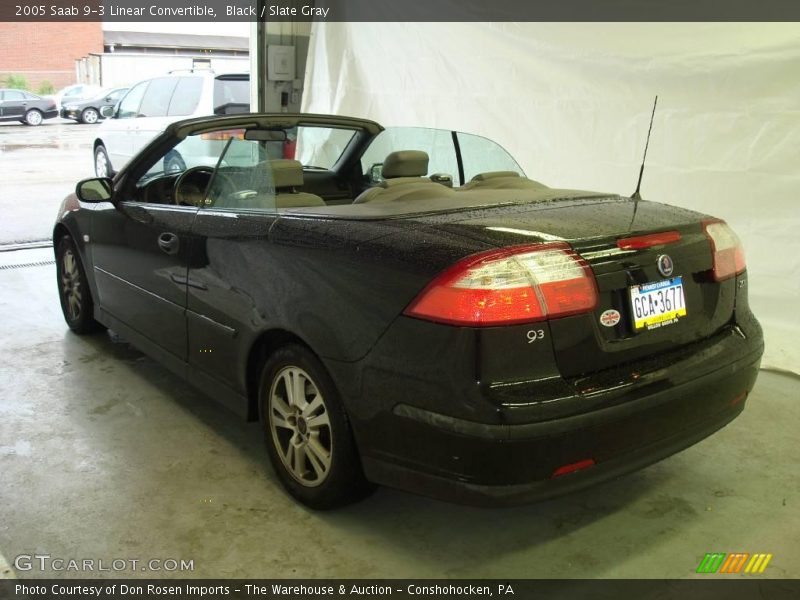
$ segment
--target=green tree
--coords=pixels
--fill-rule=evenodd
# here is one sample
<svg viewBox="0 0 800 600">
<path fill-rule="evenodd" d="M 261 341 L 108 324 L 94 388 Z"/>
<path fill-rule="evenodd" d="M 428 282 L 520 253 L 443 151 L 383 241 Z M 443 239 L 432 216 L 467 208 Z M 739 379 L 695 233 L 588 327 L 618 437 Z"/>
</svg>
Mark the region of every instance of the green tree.
<svg viewBox="0 0 800 600">
<path fill-rule="evenodd" d="M 39 85 L 38 90 L 38 94 L 43 95 L 53 94 L 55 91 L 53 84 L 48 80 L 43 80 Z"/>
<path fill-rule="evenodd" d="M 6 77 L 4 84 L 5 87 L 17 89 L 28 89 L 28 83 L 26 78 L 23 75 L 11 74 Z"/>
</svg>

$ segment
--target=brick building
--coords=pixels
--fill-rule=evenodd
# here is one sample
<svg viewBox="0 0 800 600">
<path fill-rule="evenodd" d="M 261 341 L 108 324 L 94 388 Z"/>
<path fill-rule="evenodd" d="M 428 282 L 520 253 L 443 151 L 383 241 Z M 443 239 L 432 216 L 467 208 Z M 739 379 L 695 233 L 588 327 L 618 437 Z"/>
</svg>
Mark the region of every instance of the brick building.
<svg viewBox="0 0 800 600">
<path fill-rule="evenodd" d="M 103 53 L 103 37 L 102 24 L 98 22 L 70 22 L 66 28 L 64 23 L 50 22 L 0 22 L 0 82 L 5 80 L 11 74 L 20 75 L 26 78 L 30 90 L 36 91 L 43 81 L 48 81 L 57 89 L 76 82 L 76 61 L 90 53 Z"/>
</svg>

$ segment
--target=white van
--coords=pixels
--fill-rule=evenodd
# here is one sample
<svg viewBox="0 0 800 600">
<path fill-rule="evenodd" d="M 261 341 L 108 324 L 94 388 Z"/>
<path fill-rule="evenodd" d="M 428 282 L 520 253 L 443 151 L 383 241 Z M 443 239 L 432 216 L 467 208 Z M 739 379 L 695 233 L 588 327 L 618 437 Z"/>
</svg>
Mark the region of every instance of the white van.
<svg viewBox="0 0 800 600">
<path fill-rule="evenodd" d="M 120 169 L 151 140 L 172 122 L 196 116 L 220 115 L 245 113 L 250 111 L 249 74 L 225 74 L 217 75 L 212 71 L 176 73 L 139 82 L 133 86 L 115 107 L 106 109 L 103 115 L 108 117 L 99 127 L 98 136 L 93 145 L 95 172 L 98 177 L 111 176 Z M 177 163 L 169 167 L 182 171 L 187 166 Z"/>
</svg>

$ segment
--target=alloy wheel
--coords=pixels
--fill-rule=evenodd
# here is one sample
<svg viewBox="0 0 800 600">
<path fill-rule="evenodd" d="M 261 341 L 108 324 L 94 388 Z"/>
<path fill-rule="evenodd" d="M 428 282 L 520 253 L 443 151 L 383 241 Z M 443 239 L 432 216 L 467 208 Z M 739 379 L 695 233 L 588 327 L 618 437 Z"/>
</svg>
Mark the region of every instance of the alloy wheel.
<svg viewBox="0 0 800 600">
<path fill-rule="evenodd" d="M 97 122 L 99 116 L 96 110 L 92 108 L 87 108 L 89 109 L 84 110 L 82 117 L 83 122 L 87 124 L 93 124 Z"/>
<path fill-rule="evenodd" d="M 43 119 L 42 115 L 39 111 L 35 110 L 31 110 L 26 114 L 25 119 L 28 124 L 34 126 L 40 125 Z"/>
<path fill-rule="evenodd" d="M 330 471 L 333 448 L 330 420 L 324 398 L 316 384 L 305 370 L 295 366 L 287 366 L 277 373 L 270 388 L 268 421 L 273 443 L 286 470 L 297 482 L 306 487 L 315 487 L 321 485 L 326 479 Z"/>
<path fill-rule="evenodd" d="M 81 310 L 82 294 L 80 274 L 76 258 L 72 251 L 68 249 L 63 253 L 62 262 L 62 272 L 61 277 L 62 291 L 65 301 L 65 306 L 68 314 L 71 320 L 77 320 L 81 315 Z"/>
</svg>

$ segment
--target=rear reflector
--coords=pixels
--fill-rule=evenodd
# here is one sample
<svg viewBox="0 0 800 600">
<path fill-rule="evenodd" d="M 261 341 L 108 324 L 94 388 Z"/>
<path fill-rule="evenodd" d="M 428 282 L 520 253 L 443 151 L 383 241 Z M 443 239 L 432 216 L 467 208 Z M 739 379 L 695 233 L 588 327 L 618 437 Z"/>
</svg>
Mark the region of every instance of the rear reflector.
<svg viewBox="0 0 800 600">
<path fill-rule="evenodd" d="M 739 404 L 744 401 L 747 397 L 748 393 L 749 392 L 745 391 L 733 398 L 730 402 L 731 405 L 734 406 Z"/>
<path fill-rule="evenodd" d="M 552 473 L 551 478 L 552 479 L 590 467 L 596 464 L 593 459 L 585 459 L 580 461 L 562 466 L 558 468 Z"/>
<path fill-rule="evenodd" d="M 733 230 L 722 220 L 711 220 L 703 222 L 703 227 L 711 245 L 713 256 L 713 275 L 715 281 L 722 281 L 744 271 L 746 267 L 743 249 L 740 240 Z"/>
<path fill-rule="evenodd" d="M 679 231 L 668 231 L 664 232 L 651 234 L 621 239 L 617 241 L 618 248 L 626 250 L 641 249 L 678 242 L 681 238 Z"/>
<path fill-rule="evenodd" d="M 467 326 L 491 326 L 530 322 L 588 312 L 596 307 L 598 298 L 595 280 L 587 263 L 565 242 L 553 242 L 493 250 L 463 259 L 435 278 L 408 307 L 404 314 L 436 322 Z"/>
</svg>

